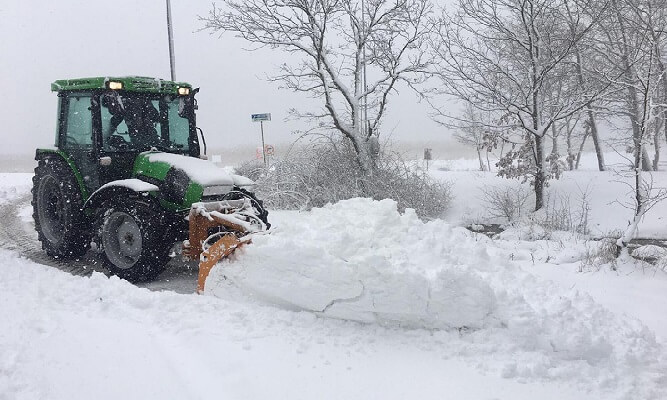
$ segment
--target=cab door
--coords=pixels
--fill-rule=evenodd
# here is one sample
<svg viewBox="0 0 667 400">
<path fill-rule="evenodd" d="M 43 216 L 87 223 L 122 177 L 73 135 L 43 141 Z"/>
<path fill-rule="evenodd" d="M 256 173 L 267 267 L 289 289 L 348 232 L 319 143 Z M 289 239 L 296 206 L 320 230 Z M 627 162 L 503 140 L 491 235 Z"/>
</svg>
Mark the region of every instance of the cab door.
<svg viewBox="0 0 667 400">
<path fill-rule="evenodd" d="M 93 134 L 92 97 L 91 93 L 77 93 L 71 92 L 61 97 L 61 107 L 59 143 L 58 147 L 66 152 L 74 161 L 82 177 L 84 183 L 90 194 L 99 187 L 99 174 L 98 170 L 99 160 L 97 156 L 96 141 Z"/>
<path fill-rule="evenodd" d="M 118 117 L 118 113 L 113 114 L 110 108 L 111 102 L 117 102 L 121 104 L 130 103 L 122 100 L 118 93 L 111 92 L 101 93 L 100 101 L 94 103 L 97 107 L 93 109 L 94 116 L 99 116 L 100 135 L 99 156 L 107 161 L 99 166 L 100 185 L 116 180 L 127 179 L 132 177 L 135 159 L 139 152 L 133 146 L 132 139 L 129 133 L 129 129 L 125 120 L 124 116 L 114 123 L 113 119 Z"/>
</svg>

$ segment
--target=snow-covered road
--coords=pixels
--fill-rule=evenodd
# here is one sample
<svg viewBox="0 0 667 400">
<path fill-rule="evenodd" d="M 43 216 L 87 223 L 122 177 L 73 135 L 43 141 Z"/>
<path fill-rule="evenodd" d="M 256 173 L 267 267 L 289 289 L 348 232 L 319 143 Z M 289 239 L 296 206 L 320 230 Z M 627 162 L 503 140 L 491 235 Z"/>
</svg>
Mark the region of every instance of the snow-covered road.
<svg viewBox="0 0 667 400">
<path fill-rule="evenodd" d="M 455 332 L 392 328 L 321 318 L 311 313 L 287 311 L 276 307 L 213 297 L 149 291 L 95 272 L 91 277 L 76 277 L 53 268 L 39 265 L 3 250 L 0 254 L 0 319 L 4 322 L 0 331 L 0 400 L 39 399 L 259 399 L 274 398 L 297 399 L 404 399 L 408 398 L 431 399 L 454 398 L 479 399 L 603 399 L 632 388 L 609 386 L 601 391 L 599 382 L 590 382 L 589 388 L 561 380 L 514 378 L 508 379 L 486 365 Z M 510 377 L 512 370 L 503 373 Z"/>
</svg>

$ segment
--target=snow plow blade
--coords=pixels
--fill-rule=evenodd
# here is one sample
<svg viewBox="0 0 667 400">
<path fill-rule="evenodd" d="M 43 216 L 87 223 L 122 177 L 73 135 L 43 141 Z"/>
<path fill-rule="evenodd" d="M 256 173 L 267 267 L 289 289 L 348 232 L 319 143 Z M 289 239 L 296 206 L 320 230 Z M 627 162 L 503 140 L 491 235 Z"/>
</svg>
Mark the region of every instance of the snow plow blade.
<svg viewBox="0 0 667 400">
<path fill-rule="evenodd" d="M 248 199 L 235 200 L 205 203 L 196 203 L 191 207 L 188 218 L 189 222 L 189 239 L 183 242 L 183 254 L 190 259 L 199 260 L 199 267 L 197 293 L 201 294 L 204 290 L 206 280 L 212 268 L 222 259 L 229 256 L 238 248 L 251 242 L 251 234 L 267 230 L 267 225 L 258 216 Z"/>
<path fill-rule="evenodd" d="M 223 235 L 206 250 L 201 253 L 199 265 L 197 292 L 201 294 L 204 290 L 205 286 L 205 282 L 211 269 L 222 259 L 233 253 L 236 249 L 249 241 L 243 242 L 238 239 L 235 234 L 230 233 Z"/>
</svg>

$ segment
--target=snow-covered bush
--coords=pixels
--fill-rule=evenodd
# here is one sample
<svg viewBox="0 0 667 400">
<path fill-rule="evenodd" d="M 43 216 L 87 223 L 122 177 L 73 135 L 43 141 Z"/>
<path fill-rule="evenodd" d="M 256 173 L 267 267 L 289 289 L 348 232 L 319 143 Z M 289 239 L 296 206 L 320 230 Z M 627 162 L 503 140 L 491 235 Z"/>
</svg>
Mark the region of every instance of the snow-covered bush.
<svg viewBox="0 0 667 400">
<path fill-rule="evenodd" d="M 544 228 L 547 232 L 562 231 L 571 232 L 577 234 L 587 235 L 590 231 L 588 224 L 590 210 L 589 193 L 582 191 L 574 207 L 570 196 L 568 195 L 554 192 L 547 195 L 544 208 L 533 215 L 532 220 Z"/>
<path fill-rule="evenodd" d="M 579 272 L 592 271 L 599 271 L 603 266 L 608 265 L 610 270 L 617 271 L 617 259 L 619 255 L 619 249 L 616 245 L 615 240 L 611 238 L 605 238 L 599 241 L 592 241 L 588 242 L 584 256 L 579 267 Z"/>
<path fill-rule="evenodd" d="M 263 161 L 259 160 L 250 160 L 242 163 L 235 167 L 235 173 L 253 180 L 258 181 L 265 173 L 265 166 Z"/>
<path fill-rule="evenodd" d="M 450 185 L 433 179 L 426 173 L 410 166 L 396 153 L 385 149 L 380 151 L 375 160 L 375 167 L 371 176 L 364 173 L 360 167 L 352 145 L 346 140 L 327 139 L 313 142 L 294 149 L 284 158 L 276 162 L 267 169 L 256 163 L 247 163 L 237 168 L 237 173 L 250 177 L 257 182 L 256 192 L 266 203 L 268 207 L 280 209 L 306 209 L 357 197 L 364 197 L 378 200 L 389 198 L 396 201 L 401 212 L 407 208 L 413 208 L 420 217 L 427 219 L 441 217 L 447 209 L 451 199 Z"/>
<path fill-rule="evenodd" d="M 512 233 L 525 240 L 536 240 L 549 238 L 553 232 L 562 231 L 585 235 L 589 233 L 590 194 L 583 190 L 575 201 L 568 195 L 555 192 L 548 193 L 543 208 L 536 212 L 525 206 L 533 194 L 522 185 L 518 185 L 500 187 L 496 186 L 485 187 L 481 189 L 486 208 L 486 216 L 492 218 L 500 218 L 520 230 Z"/>
<path fill-rule="evenodd" d="M 486 187 L 482 188 L 482 195 L 486 205 L 486 209 L 490 217 L 495 218 L 502 218 L 508 220 L 505 222 L 512 222 L 523 216 L 526 209 L 526 205 L 531 193 L 521 185 L 517 187 L 513 186 L 509 187 Z"/>
</svg>

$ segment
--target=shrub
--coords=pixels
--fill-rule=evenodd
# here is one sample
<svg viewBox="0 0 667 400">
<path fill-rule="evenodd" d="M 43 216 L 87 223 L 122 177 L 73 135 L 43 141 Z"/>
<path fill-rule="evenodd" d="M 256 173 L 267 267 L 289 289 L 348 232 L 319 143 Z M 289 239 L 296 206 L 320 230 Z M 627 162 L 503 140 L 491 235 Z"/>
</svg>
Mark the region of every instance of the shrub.
<svg viewBox="0 0 667 400">
<path fill-rule="evenodd" d="M 553 231 L 563 231 L 585 235 L 589 234 L 590 195 L 589 189 L 581 190 L 574 209 L 570 196 L 557 193 L 548 193 L 543 209 L 533 212 L 525 206 L 533 194 L 521 184 L 504 187 L 482 187 L 482 198 L 485 202 L 487 216 L 493 218 L 501 218 L 506 219 L 508 223 L 523 225 L 537 225 L 547 236 Z"/>
<path fill-rule="evenodd" d="M 267 169 L 257 162 L 246 163 L 237 168 L 237 173 L 247 176 L 257 182 L 256 194 L 264 200 L 268 207 L 280 209 L 307 209 L 355 197 L 368 197 L 378 200 L 388 198 L 397 201 L 399 209 L 413 208 L 419 216 L 426 219 L 442 217 L 451 200 L 450 184 L 434 180 L 426 173 L 410 166 L 396 153 L 383 149 L 375 159 L 376 167 L 371 177 L 365 175 L 359 166 L 354 150 L 347 140 L 328 139 L 314 141 L 300 147 L 292 149 L 285 158 L 279 160 Z"/>
<path fill-rule="evenodd" d="M 521 218 L 525 212 L 527 202 L 531 196 L 531 192 L 525 189 L 523 185 L 513 186 L 506 187 L 485 187 L 481 189 L 487 212 L 490 217 L 495 218 L 501 218 L 506 219 L 508 223 L 513 222 Z"/>
</svg>

